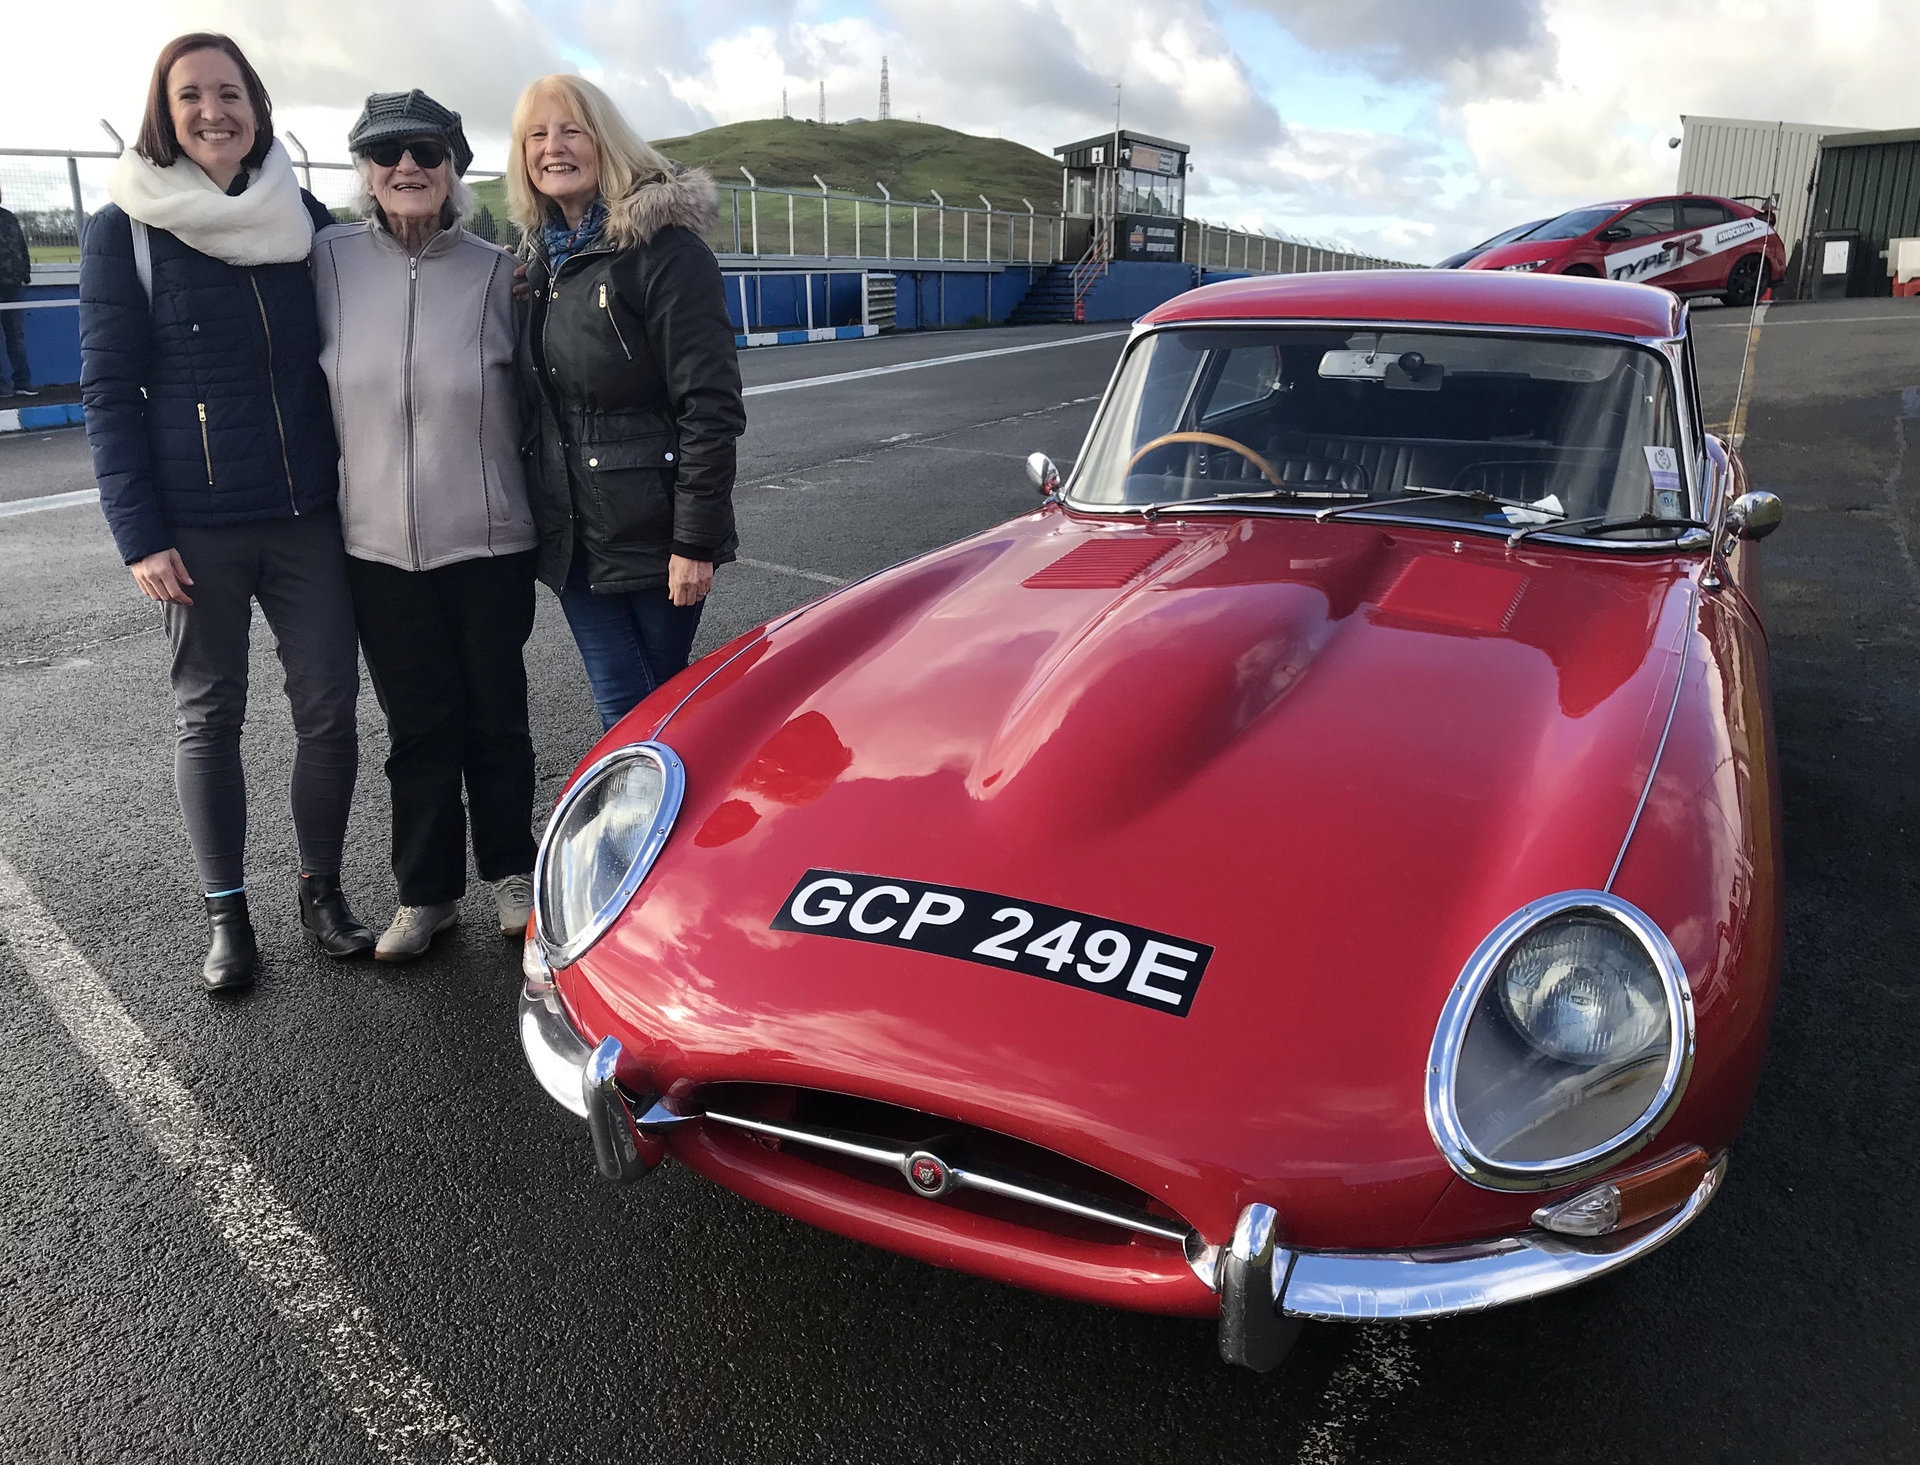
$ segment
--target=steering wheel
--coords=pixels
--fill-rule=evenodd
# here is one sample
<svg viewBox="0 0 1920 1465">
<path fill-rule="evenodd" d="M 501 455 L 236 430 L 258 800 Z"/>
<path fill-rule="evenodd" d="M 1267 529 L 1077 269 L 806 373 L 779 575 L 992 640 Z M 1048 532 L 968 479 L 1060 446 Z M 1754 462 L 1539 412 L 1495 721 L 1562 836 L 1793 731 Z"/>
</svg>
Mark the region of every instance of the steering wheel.
<svg viewBox="0 0 1920 1465">
<path fill-rule="evenodd" d="M 1266 459 L 1242 443 L 1218 434 L 1194 431 L 1167 433 L 1153 439 L 1138 449 L 1128 461 L 1123 471 L 1128 472 L 1148 453 L 1164 445 L 1182 443 L 1192 443 L 1226 448 L 1235 452 L 1256 466 L 1264 478 L 1276 488 L 1285 488 L 1276 471 Z"/>
</svg>

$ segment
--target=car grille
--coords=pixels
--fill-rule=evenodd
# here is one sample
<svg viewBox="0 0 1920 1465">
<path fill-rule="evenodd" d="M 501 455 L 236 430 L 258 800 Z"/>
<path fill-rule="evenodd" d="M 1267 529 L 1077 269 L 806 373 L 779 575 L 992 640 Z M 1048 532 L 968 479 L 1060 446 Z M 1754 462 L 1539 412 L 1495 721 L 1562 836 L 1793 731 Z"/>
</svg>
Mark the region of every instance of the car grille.
<svg viewBox="0 0 1920 1465">
<path fill-rule="evenodd" d="M 759 1145 L 854 1178 L 1028 1227 L 1085 1240 L 1117 1241 L 1116 1231 L 1181 1247 L 1197 1240 L 1190 1226 L 1163 1204 L 1121 1180 L 1039 1146 L 920 1111 L 826 1091 L 772 1085 L 721 1084 L 704 1087 L 684 1110 L 701 1114 L 707 1126 L 725 1126 Z"/>
</svg>

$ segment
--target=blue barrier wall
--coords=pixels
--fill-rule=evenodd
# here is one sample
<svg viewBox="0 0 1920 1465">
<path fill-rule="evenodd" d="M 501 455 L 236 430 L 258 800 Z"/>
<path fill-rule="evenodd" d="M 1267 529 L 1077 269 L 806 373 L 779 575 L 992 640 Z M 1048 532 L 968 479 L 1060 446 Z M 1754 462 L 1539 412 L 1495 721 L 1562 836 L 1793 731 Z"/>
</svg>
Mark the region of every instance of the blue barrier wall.
<svg viewBox="0 0 1920 1465">
<path fill-rule="evenodd" d="M 738 330 L 756 332 L 861 325 L 861 271 L 725 271 L 725 291 L 729 315 Z M 895 329 L 911 330 L 1005 322 L 1046 267 L 1011 266 L 1004 269 L 967 271 L 902 268 L 896 264 L 892 269 L 871 271 L 895 275 Z M 814 305 L 811 320 L 806 307 L 809 291 Z"/>
<path fill-rule="evenodd" d="M 1046 267 L 1013 266 L 996 271 L 894 270 L 896 290 L 895 319 L 896 329 L 909 330 L 1003 323 L 1025 297 L 1033 282 L 1046 272 Z"/>
<path fill-rule="evenodd" d="M 833 327 L 860 324 L 862 311 L 861 272 L 834 272 L 743 271 L 723 273 L 728 315 L 739 332 Z M 810 318 L 808 304 L 810 295 L 812 308 Z"/>
<path fill-rule="evenodd" d="M 1178 263 L 1133 261 L 1115 261 L 1108 274 L 1092 286 L 1085 299 L 1085 321 L 1132 321 L 1176 296 L 1196 287 L 1201 283 L 1201 272 L 1198 267 Z"/>
<path fill-rule="evenodd" d="M 76 308 L 68 305 L 51 308 L 25 311 L 25 346 L 33 381 L 36 386 L 72 385 L 80 380 L 80 359 Z M 24 300 L 60 299 L 75 300 L 78 293 L 76 284 L 29 286 Z"/>
</svg>

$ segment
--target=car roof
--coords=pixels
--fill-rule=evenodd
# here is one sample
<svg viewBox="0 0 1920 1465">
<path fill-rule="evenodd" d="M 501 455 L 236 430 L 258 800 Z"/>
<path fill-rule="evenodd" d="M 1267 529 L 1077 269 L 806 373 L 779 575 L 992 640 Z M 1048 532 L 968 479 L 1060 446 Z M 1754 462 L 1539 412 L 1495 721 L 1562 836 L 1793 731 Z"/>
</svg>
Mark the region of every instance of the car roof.
<svg viewBox="0 0 1920 1465">
<path fill-rule="evenodd" d="M 1338 320 L 1549 328 L 1664 339 L 1680 333 L 1683 307 L 1677 296 L 1657 287 L 1573 276 L 1425 269 L 1334 272 L 1249 277 L 1207 285 L 1172 299 L 1140 319 L 1143 325 L 1231 320 Z"/>
</svg>

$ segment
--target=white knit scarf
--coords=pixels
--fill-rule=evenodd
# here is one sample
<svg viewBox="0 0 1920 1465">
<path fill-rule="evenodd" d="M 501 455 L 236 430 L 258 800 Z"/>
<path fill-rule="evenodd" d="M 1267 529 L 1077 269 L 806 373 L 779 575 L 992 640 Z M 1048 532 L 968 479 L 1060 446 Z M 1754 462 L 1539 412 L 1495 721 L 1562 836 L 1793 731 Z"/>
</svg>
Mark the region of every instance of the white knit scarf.
<svg viewBox="0 0 1920 1465">
<path fill-rule="evenodd" d="M 167 230 L 192 248 L 234 266 L 248 266 L 305 260 L 310 252 L 313 228 L 288 156 L 281 143 L 275 140 L 258 170 L 249 170 L 249 186 L 237 196 L 226 195 L 191 159 L 183 155 L 170 167 L 157 167 L 130 147 L 121 154 L 109 178 L 108 196 L 130 216 L 151 228 Z"/>
</svg>

